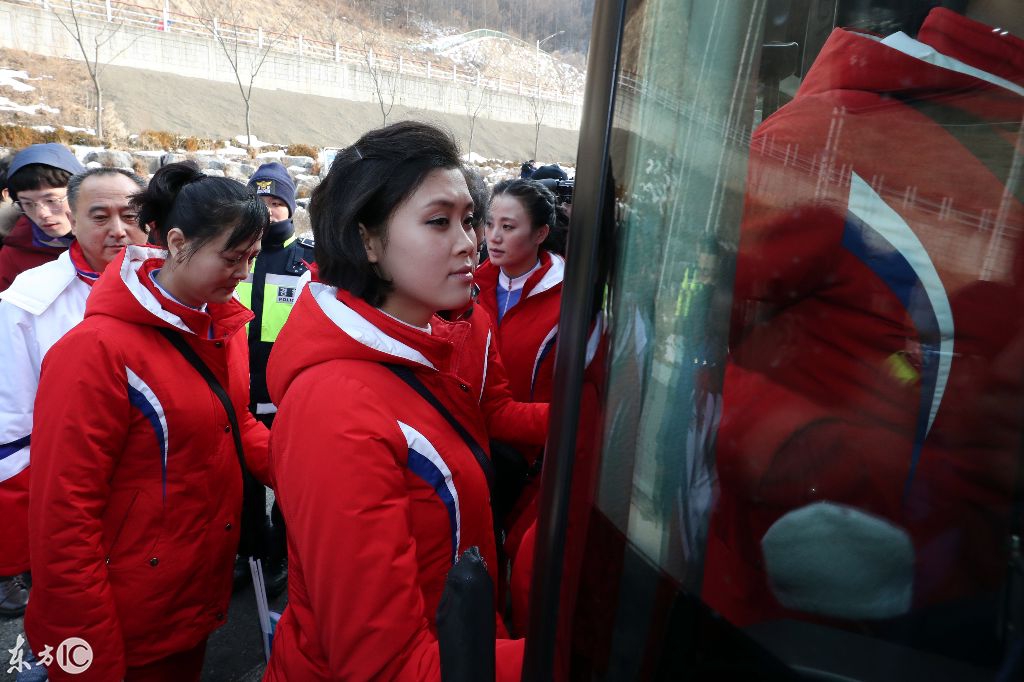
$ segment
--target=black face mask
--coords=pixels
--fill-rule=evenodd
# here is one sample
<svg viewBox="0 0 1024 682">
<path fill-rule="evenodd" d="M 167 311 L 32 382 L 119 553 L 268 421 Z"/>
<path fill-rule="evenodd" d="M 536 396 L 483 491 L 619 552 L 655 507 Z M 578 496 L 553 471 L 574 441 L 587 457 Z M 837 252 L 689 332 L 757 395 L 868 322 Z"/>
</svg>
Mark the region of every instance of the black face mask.
<svg viewBox="0 0 1024 682">
<path fill-rule="evenodd" d="M 291 219 L 289 218 L 285 220 L 271 223 L 266 231 L 262 240 L 264 244 L 273 245 L 280 245 L 294 234 L 294 226 Z"/>
</svg>

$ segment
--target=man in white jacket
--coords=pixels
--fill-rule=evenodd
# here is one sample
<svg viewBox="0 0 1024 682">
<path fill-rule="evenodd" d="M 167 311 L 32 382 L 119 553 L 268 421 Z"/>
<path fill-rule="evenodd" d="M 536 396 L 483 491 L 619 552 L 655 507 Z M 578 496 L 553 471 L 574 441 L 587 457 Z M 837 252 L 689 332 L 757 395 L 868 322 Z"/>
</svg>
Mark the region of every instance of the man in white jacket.
<svg viewBox="0 0 1024 682">
<path fill-rule="evenodd" d="M 92 284 L 126 244 L 146 242 L 146 231 L 138 225 L 136 211 L 128 205 L 130 196 L 144 188 L 145 182 L 132 172 L 114 168 L 95 168 L 73 176 L 67 187 L 74 243 L 54 261 L 22 272 L 7 289 L 0 294 L 0 366 L 5 368 L 5 380 L 0 383 L 0 518 L 4 519 L 0 540 L 4 549 L 0 556 L 0 616 L 16 616 L 23 612 L 27 603 L 28 589 L 22 574 L 29 570 L 27 516 L 28 504 L 30 443 L 33 426 L 33 406 L 43 357 L 50 347 L 82 319 Z"/>
</svg>

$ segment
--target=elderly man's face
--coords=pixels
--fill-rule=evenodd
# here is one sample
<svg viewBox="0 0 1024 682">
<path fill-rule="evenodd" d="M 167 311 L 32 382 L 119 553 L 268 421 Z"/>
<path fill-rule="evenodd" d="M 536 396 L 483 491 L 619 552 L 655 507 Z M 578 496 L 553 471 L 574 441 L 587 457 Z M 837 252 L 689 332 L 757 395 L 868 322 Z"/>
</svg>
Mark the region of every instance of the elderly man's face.
<svg viewBox="0 0 1024 682">
<path fill-rule="evenodd" d="M 138 224 L 138 214 L 129 204 L 129 196 L 141 190 L 130 178 L 120 174 L 92 175 L 84 180 L 80 188 L 71 217 L 72 231 L 80 245 L 88 263 L 97 272 L 102 272 L 127 244 L 144 244 L 148 235 Z"/>
</svg>

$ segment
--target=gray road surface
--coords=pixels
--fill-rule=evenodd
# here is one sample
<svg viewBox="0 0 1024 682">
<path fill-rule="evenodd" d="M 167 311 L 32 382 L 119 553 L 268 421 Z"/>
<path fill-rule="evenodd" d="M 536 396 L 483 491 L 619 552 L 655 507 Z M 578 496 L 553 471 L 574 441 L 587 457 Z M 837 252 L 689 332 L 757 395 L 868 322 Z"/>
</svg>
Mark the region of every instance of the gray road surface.
<svg viewBox="0 0 1024 682">
<path fill-rule="evenodd" d="M 235 592 L 231 601 L 227 623 L 211 635 L 208 645 L 202 678 L 204 682 L 258 682 L 262 677 L 264 667 L 262 645 L 260 639 L 256 604 L 252 584 Z M 18 636 L 24 632 L 22 618 L 10 619 L 0 619 L 0 681 L 13 682 L 15 675 L 7 673 L 11 656 L 8 650 L 14 647 Z M 271 608 L 278 611 L 283 610 L 287 597 L 283 595 L 271 603 Z"/>
</svg>

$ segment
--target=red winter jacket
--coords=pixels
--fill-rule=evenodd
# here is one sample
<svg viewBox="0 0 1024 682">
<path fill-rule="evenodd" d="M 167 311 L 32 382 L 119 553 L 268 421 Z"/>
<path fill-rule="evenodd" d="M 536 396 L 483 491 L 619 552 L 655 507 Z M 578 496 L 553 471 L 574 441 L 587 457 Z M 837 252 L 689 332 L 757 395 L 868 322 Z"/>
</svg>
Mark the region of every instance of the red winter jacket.
<svg viewBox="0 0 1024 682">
<path fill-rule="evenodd" d="M 500 268 L 487 261 L 481 264 L 476 273 L 476 281 L 480 289 L 478 305 L 490 314 L 498 349 L 508 373 L 513 398 L 518 401 L 550 402 L 565 261 L 562 257 L 543 250 L 540 254 L 541 267 L 527 278 L 519 302 L 507 311 L 499 324 L 496 292 Z M 519 502 L 505 521 L 507 532 L 505 548 L 513 560 L 523 534 L 536 517 L 536 499 L 540 477 L 535 477 L 522 494 Z M 519 447 L 520 451 L 531 464 L 541 455 L 542 447 Z"/>
<path fill-rule="evenodd" d="M 565 262 L 561 256 L 543 250 L 540 255 L 541 267 L 527 279 L 519 302 L 505 313 L 499 323 L 496 290 L 500 269 L 488 260 L 480 265 L 475 276 L 480 292 L 477 302 L 491 317 L 500 354 L 508 372 L 513 398 L 519 401 L 550 402 L 554 362 Z"/>
<path fill-rule="evenodd" d="M 458 319 L 466 321 L 471 325 L 472 331 L 465 344 L 455 355 L 455 373 L 465 378 L 477 397 L 478 409 L 482 413 L 489 438 L 543 447 L 547 434 L 549 407 L 548 402 L 519 402 L 512 396 L 507 371 L 499 352 L 490 316 L 482 306 L 473 303 Z"/>
<path fill-rule="evenodd" d="M 1010 505 L 1021 437 L 1024 283 L 1024 207 L 1006 183 L 1019 148 L 1024 96 L 977 75 L 935 65 L 863 35 L 835 30 L 792 101 L 763 123 L 752 140 L 747 199 L 737 262 L 732 333 L 716 452 L 721 494 L 711 520 L 703 594 L 708 603 L 739 625 L 787 615 L 768 587 L 761 541 L 773 523 L 793 511 L 823 500 L 860 509 L 904 531 L 913 544 L 913 602 L 920 605 L 997 590 L 1004 574 Z M 1024 42 L 940 8 L 930 14 L 917 40 L 976 69 L 1024 86 Z M 857 596 L 833 593 L 836 601 Z"/>
<path fill-rule="evenodd" d="M 456 354 L 469 343 L 471 324 L 431 319 L 432 334 L 407 326 L 343 291 L 314 282 L 301 295 L 274 346 L 268 366 L 268 388 L 279 409 L 273 432 L 272 475 L 283 514 L 288 520 L 289 568 L 289 603 L 279 623 L 265 680 L 440 680 L 440 665 L 434 617 L 453 559 L 470 546 L 478 546 L 493 574 L 496 560 L 486 477 L 469 448 L 437 411 L 381 363 L 409 366 L 484 448 L 487 436 L 476 404 L 479 396 L 469 377 L 455 373 Z M 523 641 L 497 640 L 498 680 L 519 680 Z"/>
<path fill-rule="evenodd" d="M 11 231 L 3 240 L 3 247 L 0 251 L 0 291 L 6 290 L 20 273 L 56 259 L 66 248 L 46 246 L 38 246 L 33 243 L 33 235 L 31 223 L 26 216 L 21 215 L 17 219 Z"/>
<path fill-rule="evenodd" d="M 30 499 L 30 546 L 34 584 L 24 625 L 33 651 L 58 646 L 66 637 L 79 637 L 91 644 L 94 660 L 89 670 L 72 678 L 53 665 L 49 669 L 50 680 L 121 680 L 127 666 L 138 666 L 194 647 L 225 621 L 232 584 L 232 566 L 239 538 L 242 486 L 240 469 L 225 410 L 200 375 L 157 330 L 164 327 L 181 333 L 229 392 L 240 423 L 247 462 L 258 479 L 267 480 L 267 430 L 249 414 L 247 342 L 242 330 L 253 314 L 236 301 L 209 305 L 207 315 L 173 302 L 160 294 L 148 274 L 163 264 L 164 251 L 131 245 L 96 283 L 87 303 L 85 319 L 55 344 L 44 360 L 35 406 Z"/>
</svg>

